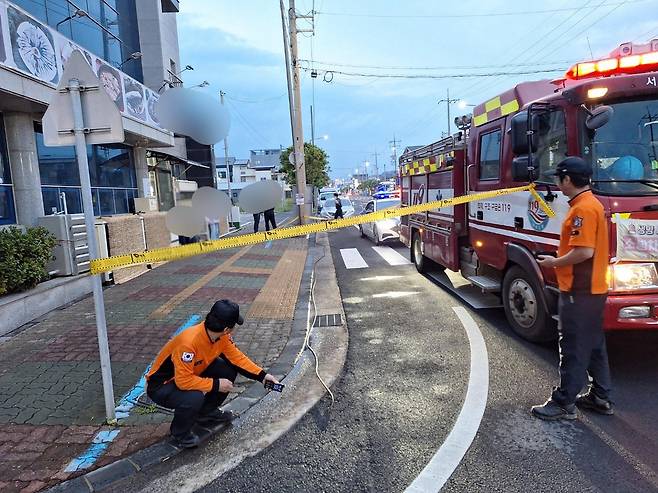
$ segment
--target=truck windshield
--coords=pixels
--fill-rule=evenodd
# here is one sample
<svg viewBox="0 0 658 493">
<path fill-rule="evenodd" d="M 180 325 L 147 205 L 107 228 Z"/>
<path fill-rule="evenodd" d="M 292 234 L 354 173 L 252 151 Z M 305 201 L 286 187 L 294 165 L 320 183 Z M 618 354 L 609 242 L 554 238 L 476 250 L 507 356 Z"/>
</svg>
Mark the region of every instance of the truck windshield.
<svg viewBox="0 0 658 493">
<path fill-rule="evenodd" d="M 582 156 L 591 161 L 593 168 L 593 186 L 596 191 L 610 195 L 658 195 L 658 100 L 642 100 L 610 104 L 615 111 L 609 123 L 594 131 L 584 128 Z"/>
</svg>

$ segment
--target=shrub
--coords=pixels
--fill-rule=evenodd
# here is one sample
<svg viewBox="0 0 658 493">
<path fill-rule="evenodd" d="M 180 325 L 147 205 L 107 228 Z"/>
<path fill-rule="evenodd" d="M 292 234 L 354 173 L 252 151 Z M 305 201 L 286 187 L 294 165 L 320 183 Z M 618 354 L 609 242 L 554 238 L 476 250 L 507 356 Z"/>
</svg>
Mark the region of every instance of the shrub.
<svg viewBox="0 0 658 493">
<path fill-rule="evenodd" d="M 32 288 L 49 277 L 45 267 L 53 257 L 53 249 L 56 244 L 55 236 L 42 227 L 30 228 L 24 233 L 18 227 L 11 227 L 0 231 L 0 295 L 27 290 Z"/>
</svg>

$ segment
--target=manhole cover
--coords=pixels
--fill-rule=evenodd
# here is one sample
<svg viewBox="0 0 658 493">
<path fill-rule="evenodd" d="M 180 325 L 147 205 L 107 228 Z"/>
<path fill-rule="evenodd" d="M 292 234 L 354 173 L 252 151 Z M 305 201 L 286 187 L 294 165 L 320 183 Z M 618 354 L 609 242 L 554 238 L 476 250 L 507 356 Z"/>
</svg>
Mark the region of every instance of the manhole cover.
<svg viewBox="0 0 658 493">
<path fill-rule="evenodd" d="M 320 315 L 316 317 L 313 327 L 323 327 L 338 326 L 342 325 L 342 314 L 330 314 L 328 315 Z"/>
</svg>

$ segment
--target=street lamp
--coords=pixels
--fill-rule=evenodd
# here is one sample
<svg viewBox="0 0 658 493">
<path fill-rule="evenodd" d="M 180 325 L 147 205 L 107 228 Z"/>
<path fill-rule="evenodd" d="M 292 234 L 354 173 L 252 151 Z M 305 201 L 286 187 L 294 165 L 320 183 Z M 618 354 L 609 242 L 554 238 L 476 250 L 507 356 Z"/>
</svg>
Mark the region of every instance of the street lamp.
<svg viewBox="0 0 658 493">
<path fill-rule="evenodd" d="M 61 21 L 56 24 L 56 30 L 58 30 L 60 25 L 70 20 L 80 17 L 80 18 L 84 17 L 88 17 L 88 16 L 87 12 L 81 9 L 77 9 L 74 14 L 70 15 Z"/>
<path fill-rule="evenodd" d="M 190 87 L 192 88 L 201 87 L 201 88 L 209 86 L 211 84 L 207 81 L 205 80 L 201 83 Z"/>
<path fill-rule="evenodd" d="M 478 105 L 468 103 L 464 100 L 460 100 L 458 103 L 458 107 L 463 110 L 464 109 L 467 107 L 474 107 Z"/>
<path fill-rule="evenodd" d="M 329 135 L 326 134 L 321 137 L 315 138 L 312 139 L 312 143 L 319 140 L 329 140 Z"/>
<path fill-rule="evenodd" d="M 141 52 L 134 52 L 130 54 L 128 58 L 121 63 L 118 68 L 121 69 L 125 63 L 129 62 L 128 61 L 141 59 L 143 55 L 142 54 Z"/>
</svg>

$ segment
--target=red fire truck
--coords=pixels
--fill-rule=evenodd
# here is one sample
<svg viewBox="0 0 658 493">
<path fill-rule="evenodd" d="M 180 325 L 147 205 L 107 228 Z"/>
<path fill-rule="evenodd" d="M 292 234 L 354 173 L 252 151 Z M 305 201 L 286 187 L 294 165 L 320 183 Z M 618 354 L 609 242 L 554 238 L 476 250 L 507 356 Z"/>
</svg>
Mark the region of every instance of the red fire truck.
<svg viewBox="0 0 658 493">
<path fill-rule="evenodd" d="M 592 163 L 594 171 L 592 189 L 605 208 L 609 224 L 610 250 L 609 293 L 604 322 L 606 329 L 658 329 L 658 39 L 642 45 L 625 43 L 607 58 L 575 64 L 562 79 L 522 83 L 474 108 L 473 115 L 455 119 L 459 133 L 429 145 L 405 152 L 400 159 L 401 202 L 404 206 L 461 195 L 524 185 L 532 181 L 557 215 L 550 219 L 528 191 L 402 217 L 401 240 L 411 249 L 411 259 L 421 273 L 429 268 L 454 270 L 483 291 L 499 294 L 511 327 L 527 340 L 540 341 L 556 338 L 557 284 L 553 271 L 541 270 L 534 258 L 538 252 L 556 251 L 559 241 L 560 225 L 568 209 L 567 198 L 554 186 L 553 178 L 547 175 L 566 156 L 580 156 Z"/>
</svg>

